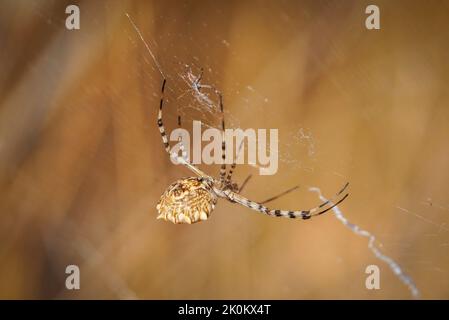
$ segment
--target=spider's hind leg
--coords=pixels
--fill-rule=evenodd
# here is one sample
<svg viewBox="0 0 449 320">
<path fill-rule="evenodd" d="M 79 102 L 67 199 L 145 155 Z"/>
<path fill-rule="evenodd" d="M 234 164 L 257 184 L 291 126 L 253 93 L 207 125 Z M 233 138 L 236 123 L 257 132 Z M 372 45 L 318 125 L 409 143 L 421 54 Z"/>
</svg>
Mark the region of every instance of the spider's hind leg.
<svg viewBox="0 0 449 320">
<path fill-rule="evenodd" d="M 235 202 L 240 204 L 251 209 L 267 215 L 279 217 L 309 219 L 313 216 L 320 215 L 330 210 L 339 204 L 343 201 L 348 197 L 349 193 L 344 193 L 348 185 L 347 182 L 344 186 L 335 196 L 316 207 L 309 210 L 290 210 L 270 209 L 265 206 L 261 203 L 256 202 L 248 199 L 244 197 L 237 193 L 227 190 L 225 193 L 227 197 L 231 202 Z"/>
</svg>

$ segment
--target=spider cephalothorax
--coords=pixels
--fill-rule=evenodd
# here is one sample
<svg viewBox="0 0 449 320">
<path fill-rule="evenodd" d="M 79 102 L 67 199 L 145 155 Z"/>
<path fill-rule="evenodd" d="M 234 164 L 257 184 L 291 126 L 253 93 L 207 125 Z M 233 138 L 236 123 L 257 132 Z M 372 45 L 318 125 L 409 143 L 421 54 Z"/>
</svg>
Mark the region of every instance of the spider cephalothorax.
<svg viewBox="0 0 449 320">
<path fill-rule="evenodd" d="M 157 207 L 159 213 L 158 218 L 175 223 L 189 224 L 201 221 L 207 220 L 214 208 L 219 197 L 269 216 L 278 217 L 307 219 L 325 213 L 343 201 L 349 195 L 345 192 L 348 183 L 331 199 L 309 210 L 287 210 L 271 209 L 265 206 L 266 203 L 272 201 L 285 194 L 297 189 L 298 185 L 278 195 L 261 202 L 255 202 L 241 195 L 241 191 L 248 181 L 250 176 L 239 187 L 231 178 L 236 165 L 236 161 L 231 165 L 231 169 L 227 173 L 225 154 L 226 145 L 223 139 L 222 144 L 222 162 L 219 178 L 215 178 L 205 173 L 189 162 L 186 154 L 181 144 L 182 156 L 171 150 L 162 119 L 163 97 L 166 82 L 164 78 L 162 86 L 162 95 L 159 108 L 157 123 L 166 152 L 175 160 L 189 169 L 198 176 L 181 179 L 171 184 L 161 197 Z M 221 93 L 212 87 L 208 86 L 214 90 L 218 97 L 220 109 L 223 116 L 223 105 Z M 201 76 L 194 83 L 195 89 L 199 91 L 203 87 L 199 83 Z M 222 132 L 224 137 L 225 126 L 223 117 L 222 121 Z M 180 116 L 177 123 L 181 125 Z"/>
</svg>

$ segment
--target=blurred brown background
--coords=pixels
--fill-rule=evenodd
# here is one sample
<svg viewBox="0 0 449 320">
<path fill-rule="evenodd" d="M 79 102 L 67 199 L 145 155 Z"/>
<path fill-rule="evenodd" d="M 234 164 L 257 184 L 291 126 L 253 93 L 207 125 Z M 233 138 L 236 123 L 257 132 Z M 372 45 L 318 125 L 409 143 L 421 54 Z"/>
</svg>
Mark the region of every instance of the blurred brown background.
<svg viewBox="0 0 449 320">
<path fill-rule="evenodd" d="M 231 1 L 8 1 L 0 5 L 0 298 L 265 298 L 269 299 L 362 298 L 410 298 L 408 290 L 367 247 L 367 239 L 354 235 L 330 214 L 306 221 L 269 218 L 222 200 L 208 222 L 188 226 L 156 221 L 156 202 L 169 183 L 191 172 L 171 164 L 163 148 L 155 122 L 162 78 L 124 13 L 129 13 L 149 43 L 168 80 L 167 128 L 174 128 L 177 111 L 184 115 L 184 126 L 191 129 L 191 120 L 201 117 L 215 125 L 215 119 L 195 104 L 183 79 L 190 65 L 194 73 L 204 67 L 204 83 L 215 85 L 224 92 L 226 113 L 230 127 L 280 129 L 280 166 L 275 176 L 258 176 L 258 170 L 246 165 L 238 167 L 235 178 L 239 182 L 249 173 L 256 175 L 243 193 L 253 200 L 261 200 L 299 183 L 301 189 L 274 202 L 271 207 L 305 209 L 320 201 L 306 186 L 319 186 L 325 195 L 332 195 L 345 181 L 351 182 L 351 195 L 340 207 L 350 220 L 377 236 L 383 252 L 395 259 L 414 280 L 425 298 L 449 298 L 449 199 L 448 102 L 449 2 L 445 1 Z M 75 264 L 81 268 L 81 291 L 65 290 L 65 266 Z M 365 29 L 365 7 L 371 3 L 380 6 L 382 30 Z M 381 290 L 366 290 L 364 269 L 371 263 L 381 268 Z M 65 28 L 66 5 L 78 4 L 81 11 L 81 30 L 70 31 Z M 217 167 L 201 167 L 216 175 Z"/>
</svg>

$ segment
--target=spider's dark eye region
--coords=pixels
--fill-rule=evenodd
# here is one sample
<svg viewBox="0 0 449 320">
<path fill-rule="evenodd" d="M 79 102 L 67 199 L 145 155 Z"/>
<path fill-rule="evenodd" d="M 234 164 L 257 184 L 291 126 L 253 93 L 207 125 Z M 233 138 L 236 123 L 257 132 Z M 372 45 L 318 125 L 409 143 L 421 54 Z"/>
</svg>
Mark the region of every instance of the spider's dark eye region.
<svg viewBox="0 0 449 320">
<path fill-rule="evenodd" d="M 191 177 L 176 181 L 170 185 L 161 197 L 159 202 L 156 207 L 159 213 L 158 219 L 161 219 L 175 223 L 184 223 L 189 224 L 205 220 L 207 220 L 215 206 L 217 199 L 210 187 L 202 182 L 201 178 Z"/>
</svg>

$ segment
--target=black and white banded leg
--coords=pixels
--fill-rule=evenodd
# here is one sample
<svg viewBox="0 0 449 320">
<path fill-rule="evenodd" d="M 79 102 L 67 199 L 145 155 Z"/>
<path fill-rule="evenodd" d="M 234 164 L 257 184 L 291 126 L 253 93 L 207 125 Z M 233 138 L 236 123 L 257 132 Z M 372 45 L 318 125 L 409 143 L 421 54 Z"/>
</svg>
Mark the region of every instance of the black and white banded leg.
<svg viewBox="0 0 449 320">
<path fill-rule="evenodd" d="M 164 94 L 166 83 L 166 79 L 164 79 L 162 85 L 161 92 L 160 107 L 159 107 L 157 123 L 164 147 L 166 151 L 173 160 L 174 158 L 177 162 L 182 164 L 188 168 L 192 171 L 197 175 L 201 177 L 207 176 L 206 174 L 196 167 L 189 162 L 187 158 L 187 153 L 185 150 L 183 145 L 181 145 L 181 152 L 182 156 L 179 156 L 176 152 L 172 152 L 165 129 L 162 118 L 162 113 L 164 102 Z M 180 125 L 181 120 L 178 116 L 178 125 Z"/>
<path fill-rule="evenodd" d="M 271 209 L 265 206 L 261 203 L 255 202 L 244 197 L 234 192 L 227 190 L 223 193 L 233 202 L 238 203 L 242 205 L 251 209 L 267 215 L 281 217 L 290 218 L 294 218 L 309 219 L 314 216 L 320 215 L 330 210 L 346 199 L 349 194 L 344 192 L 349 184 L 347 182 L 344 186 L 335 196 L 316 207 L 309 210 L 297 210 L 293 211 L 289 210 Z"/>
</svg>

